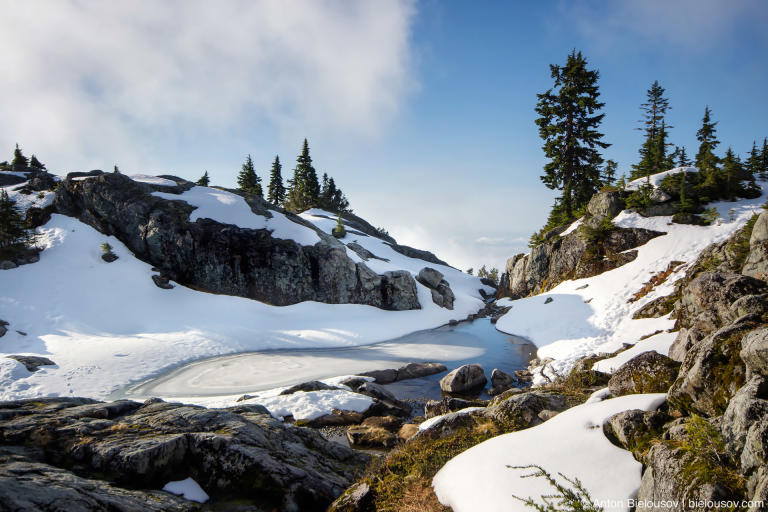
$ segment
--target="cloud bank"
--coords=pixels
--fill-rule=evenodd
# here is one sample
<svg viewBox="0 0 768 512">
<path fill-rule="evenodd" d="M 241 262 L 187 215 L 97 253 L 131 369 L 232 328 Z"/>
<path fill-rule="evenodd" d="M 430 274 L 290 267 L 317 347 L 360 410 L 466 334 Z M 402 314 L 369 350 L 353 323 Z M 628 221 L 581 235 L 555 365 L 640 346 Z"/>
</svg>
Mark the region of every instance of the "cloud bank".
<svg viewBox="0 0 768 512">
<path fill-rule="evenodd" d="M 0 1 L 3 14 L 0 21 L 0 100 L 0 141 L 8 152 L 16 141 L 50 159 L 79 154 L 84 160 L 109 161 L 127 149 L 149 152 L 158 141 L 182 135 L 191 139 L 261 126 L 270 130 L 336 133 L 343 136 L 375 137 L 397 113 L 414 84 L 410 39 L 414 8 L 410 0 L 344 2 L 336 0 L 197 1 L 183 0 L 112 2 L 66 0 L 31 0 L 23 2 Z"/>
</svg>

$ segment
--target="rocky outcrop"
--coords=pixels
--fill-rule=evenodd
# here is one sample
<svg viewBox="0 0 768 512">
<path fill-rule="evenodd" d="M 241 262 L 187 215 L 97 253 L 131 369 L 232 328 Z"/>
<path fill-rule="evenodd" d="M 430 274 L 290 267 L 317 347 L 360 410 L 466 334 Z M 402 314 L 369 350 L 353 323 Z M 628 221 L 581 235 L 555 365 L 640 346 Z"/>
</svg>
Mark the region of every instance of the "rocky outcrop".
<svg viewBox="0 0 768 512">
<path fill-rule="evenodd" d="M 15 481 L 14 503 L 39 503 L 49 497 L 63 500 L 42 510 L 143 510 L 142 503 L 150 503 L 149 509 L 184 509 L 183 502 L 157 491 L 170 481 L 193 477 L 211 498 L 212 504 L 226 508 L 227 503 L 234 502 L 256 509 L 296 511 L 301 510 L 324 510 L 351 483 L 367 461 L 367 457 L 324 439 L 314 431 L 282 423 L 257 408 L 242 406 L 229 409 L 208 409 L 154 400 L 144 404 L 128 401 L 105 403 L 73 398 L 42 399 L 0 403 L 0 476 L 0 483 L 11 474 L 21 477 L 26 473 L 31 478 Z M 24 467 L 19 468 L 19 459 L 7 456 L 8 451 L 22 458 Z M 1 483 L 0 493 L 10 492 Z M 69 471 L 75 465 L 77 477 Z"/>
<path fill-rule="evenodd" d="M 763 281 L 750 277 L 737 274 L 715 273 L 704 272 L 694 278 L 685 288 L 680 300 L 676 306 L 677 326 L 682 327 L 690 327 L 695 326 L 703 332 L 711 332 L 721 326 L 725 325 L 738 318 L 731 306 L 736 300 L 749 295 L 758 295 L 768 292 L 768 285 Z"/>
<path fill-rule="evenodd" d="M 557 236 L 534 247 L 529 254 L 519 254 L 508 260 L 499 286 L 498 295 L 502 297 L 520 298 L 544 292 L 566 280 L 590 277 L 623 265 L 637 258 L 637 251 L 629 251 L 664 233 L 640 228 L 615 228 L 604 234 L 599 244 L 603 254 L 595 254 L 592 250 L 595 244 L 588 243 L 583 234 L 578 229 L 563 237 Z"/>
<path fill-rule="evenodd" d="M 653 350 L 639 354 L 625 363 L 615 371 L 608 382 L 608 386 L 612 396 L 616 397 L 628 394 L 647 393 L 662 393 L 668 390 L 677 377 L 680 364 L 666 356 L 659 354 Z"/>
<path fill-rule="evenodd" d="M 480 391 L 488 381 L 480 364 L 467 364 L 453 370 L 440 380 L 440 387 L 444 392 L 453 393 L 467 393 L 471 394 Z"/>
<path fill-rule="evenodd" d="M 745 363 L 749 376 L 757 374 L 758 375 L 768 376 L 768 327 L 764 327 L 753 331 L 744 337 L 740 354 L 741 358 Z"/>
<path fill-rule="evenodd" d="M 177 187 L 166 187 L 136 182 L 118 173 L 102 174 L 78 181 L 72 179 L 78 175 L 72 172 L 56 191 L 55 205 L 57 212 L 76 217 L 103 233 L 117 237 L 140 259 L 158 268 L 162 275 L 178 283 L 211 292 L 246 297 L 277 305 L 286 305 L 309 300 L 330 303 L 360 303 L 393 310 L 420 309 L 414 278 L 406 270 L 376 274 L 362 262 L 356 264 L 348 257 L 342 244 L 297 216 L 284 212 L 290 220 L 316 231 L 321 241 L 312 246 L 300 245 L 296 241 L 273 238 L 267 229 L 247 229 L 206 219 L 190 222 L 189 217 L 194 208 L 182 200 L 172 201 L 150 195 L 155 190 L 180 193 L 194 185 L 176 178 Z M 256 214 L 272 217 L 273 208 L 256 196 L 244 195 L 245 200 Z"/>
<path fill-rule="evenodd" d="M 13 359 L 23 364 L 29 372 L 34 372 L 38 370 L 40 366 L 53 366 L 57 364 L 48 358 L 37 356 L 11 355 L 7 356 L 7 358 Z"/>
<path fill-rule="evenodd" d="M 768 211 L 764 211 L 759 216 L 753 227 L 749 243 L 750 251 L 743 268 L 743 274 L 760 279 L 768 280 Z"/>
<path fill-rule="evenodd" d="M 486 406 L 488 403 L 475 400 L 466 400 L 453 397 L 445 397 L 440 400 L 427 400 L 425 403 L 425 417 L 430 418 L 454 412 L 471 407 Z"/>
<path fill-rule="evenodd" d="M 453 311 L 455 296 L 448 283 L 444 278 L 443 274 L 436 270 L 430 267 L 425 267 L 419 271 L 416 280 L 431 290 L 432 298 L 433 302 L 439 306 Z"/>
</svg>

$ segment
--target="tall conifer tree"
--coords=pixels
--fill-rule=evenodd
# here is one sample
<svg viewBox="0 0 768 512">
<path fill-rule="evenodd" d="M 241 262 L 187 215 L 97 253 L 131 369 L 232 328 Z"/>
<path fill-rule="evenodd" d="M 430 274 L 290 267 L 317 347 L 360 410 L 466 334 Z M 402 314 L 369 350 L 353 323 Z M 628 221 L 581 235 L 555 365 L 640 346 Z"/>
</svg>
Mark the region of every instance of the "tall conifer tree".
<svg viewBox="0 0 768 512">
<path fill-rule="evenodd" d="M 320 186 L 315 169 L 312 165 L 312 160 L 310 156 L 307 139 L 305 138 L 303 144 L 302 150 L 297 159 L 297 164 L 294 170 L 293 178 L 289 182 L 289 188 L 287 200 L 289 208 L 295 211 L 303 211 L 317 205 L 320 193 Z"/>
<path fill-rule="evenodd" d="M 597 130 L 605 114 L 597 113 L 605 105 L 599 101 L 598 70 L 587 70 L 587 62 L 581 53 L 574 50 L 568 57 L 565 66 L 550 65 L 551 76 L 554 80 L 554 87 L 538 95 L 538 102 L 535 110 L 540 116 L 536 121 L 540 136 L 544 141 L 543 150 L 549 161 L 545 166 L 541 180 L 550 189 L 563 191 L 557 200 L 550 218 L 550 224 L 562 224 L 574 218 L 576 211 L 585 205 L 602 184 L 601 167 L 603 159 L 598 151 L 611 145 L 602 141 L 603 134 Z"/>
<path fill-rule="evenodd" d="M 642 128 L 637 128 L 645 132 L 645 140 L 639 151 L 640 161 L 633 167 L 632 178 L 638 178 L 662 172 L 668 162 L 666 158 L 666 140 L 659 141 L 659 138 L 666 139 L 666 132 L 671 126 L 666 125 L 664 118 L 666 113 L 670 108 L 668 99 L 664 97 L 665 89 L 659 85 L 658 81 L 655 81 L 647 92 L 647 101 L 640 106 L 643 113 Z"/>
<path fill-rule="evenodd" d="M 247 157 L 246 161 L 243 165 L 237 179 L 238 185 L 240 190 L 263 197 L 263 193 L 261 183 L 261 179 L 255 172 L 253 163 L 250 153 Z"/>
<path fill-rule="evenodd" d="M 719 158 L 713 153 L 719 142 L 716 137 L 716 128 L 717 122 L 711 122 L 711 112 L 708 106 L 706 106 L 701 128 L 697 132 L 696 136 L 700 144 L 698 152 L 695 159 L 695 163 L 706 180 L 711 182 L 715 180 L 715 175 L 719 161 Z"/>
<path fill-rule="evenodd" d="M 278 154 L 274 159 L 270 173 L 270 180 L 268 186 L 268 191 L 267 200 L 273 204 L 278 205 L 282 205 L 285 199 L 285 189 L 281 172 L 282 168 Z"/>
<path fill-rule="evenodd" d="M 207 170 L 206 170 L 203 175 L 196 183 L 197 185 L 206 187 L 209 186 L 210 180 L 209 175 Z"/>
</svg>

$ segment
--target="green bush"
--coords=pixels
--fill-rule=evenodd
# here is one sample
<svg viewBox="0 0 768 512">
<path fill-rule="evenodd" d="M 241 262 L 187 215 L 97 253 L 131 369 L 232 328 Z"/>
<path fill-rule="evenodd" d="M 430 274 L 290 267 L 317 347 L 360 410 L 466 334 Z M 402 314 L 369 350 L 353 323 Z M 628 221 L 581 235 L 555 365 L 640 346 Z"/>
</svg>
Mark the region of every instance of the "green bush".
<svg viewBox="0 0 768 512">
<path fill-rule="evenodd" d="M 553 494 L 541 495 L 541 502 L 538 502 L 531 497 L 523 498 L 514 495 L 512 496 L 522 502 L 527 506 L 541 512 L 602 512 L 603 508 L 595 504 L 588 492 L 578 478 L 571 479 L 560 473 L 557 473 L 566 483 L 559 482 L 550 474 L 539 465 L 513 466 L 507 465 L 507 468 L 535 470 L 531 473 L 521 477 L 523 478 L 544 478 L 553 489 Z"/>
</svg>

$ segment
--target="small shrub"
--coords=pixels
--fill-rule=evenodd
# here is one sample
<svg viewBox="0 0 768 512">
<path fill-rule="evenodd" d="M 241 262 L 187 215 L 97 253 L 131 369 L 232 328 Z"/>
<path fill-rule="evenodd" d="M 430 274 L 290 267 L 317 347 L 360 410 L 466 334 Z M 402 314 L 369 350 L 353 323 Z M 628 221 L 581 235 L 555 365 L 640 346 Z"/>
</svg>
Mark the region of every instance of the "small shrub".
<svg viewBox="0 0 768 512">
<path fill-rule="evenodd" d="M 42 191 L 38 193 L 36 197 L 39 199 L 44 199 L 45 197 L 44 191 L 43 193 Z"/>
<path fill-rule="evenodd" d="M 694 414 L 685 425 L 686 438 L 680 446 L 681 450 L 689 456 L 684 465 L 683 476 L 687 482 L 712 483 L 721 484 L 733 492 L 741 490 L 744 484 L 743 479 L 733 468 L 729 467 L 726 446 L 720 431 L 704 418 Z"/>
<path fill-rule="evenodd" d="M 346 231 L 342 222 L 341 214 L 339 214 L 337 218 L 337 222 L 336 226 L 332 229 L 332 235 L 337 238 L 342 238 L 346 235 Z"/>
<path fill-rule="evenodd" d="M 702 214 L 705 219 L 709 224 L 713 224 L 719 220 L 719 211 L 713 207 L 708 209 Z"/>
<path fill-rule="evenodd" d="M 520 478 L 544 478 L 553 489 L 553 494 L 541 495 L 541 502 L 538 502 L 531 497 L 523 498 L 513 495 L 514 498 L 522 502 L 527 506 L 541 512 L 602 512 L 603 508 L 595 504 L 588 492 L 578 478 L 571 479 L 561 473 L 557 473 L 566 483 L 561 483 L 539 465 L 519 466 L 506 466 L 512 469 L 525 469 L 535 471 Z"/>
<path fill-rule="evenodd" d="M 637 190 L 633 192 L 626 198 L 625 203 L 627 208 L 634 208 L 643 209 L 653 204 L 653 200 L 651 199 L 650 195 L 654 188 L 649 182 L 640 186 Z"/>
</svg>

